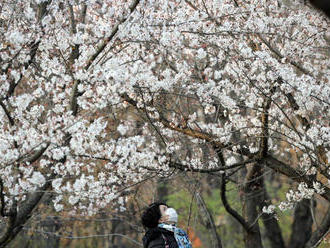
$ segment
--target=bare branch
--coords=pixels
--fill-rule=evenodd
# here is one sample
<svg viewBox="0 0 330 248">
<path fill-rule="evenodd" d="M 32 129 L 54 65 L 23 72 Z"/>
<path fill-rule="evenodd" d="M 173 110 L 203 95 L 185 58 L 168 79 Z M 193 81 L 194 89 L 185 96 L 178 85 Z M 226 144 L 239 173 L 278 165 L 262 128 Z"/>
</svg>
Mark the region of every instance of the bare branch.
<svg viewBox="0 0 330 248">
<path fill-rule="evenodd" d="M 226 180 L 224 175 L 223 174 L 221 181 L 221 199 L 225 208 L 228 213 L 240 223 L 245 230 L 245 231 L 249 232 L 250 228 L 248 224 L 240 214 L 238 213 L 233 209 L 232 209 L 227 200 L 226 193 Z"/>
<path fill-rule="evenodd" d="M 74 14 L 73 8 L 71 4 L 70 4 L 68 0 L 67 0 L 68 8 L 69 6 L 70 19 L 71 31 L 72 33 L 76 33 L 76 24 Z"/>
<path fill-rule="evenodd" d="M 204 222 L 210 230 L 210 233 L 211 231 L 213 237 L 212 242 L 214 248 L 222 248 L 222 244 L 221 239 L 217 233 L 216 230 L 216 228 L 213 217 L 209 210 L 208 209 L 206 204 L 201 194 L 194 188 L 196 187 L 188 187 L 190 194 L 195 194 L 195 197 L 197 205 L 198 205 L 201 216 Z M 193 183 L 189 182 L 187 182 L 191 185 Z"/>
</svg>

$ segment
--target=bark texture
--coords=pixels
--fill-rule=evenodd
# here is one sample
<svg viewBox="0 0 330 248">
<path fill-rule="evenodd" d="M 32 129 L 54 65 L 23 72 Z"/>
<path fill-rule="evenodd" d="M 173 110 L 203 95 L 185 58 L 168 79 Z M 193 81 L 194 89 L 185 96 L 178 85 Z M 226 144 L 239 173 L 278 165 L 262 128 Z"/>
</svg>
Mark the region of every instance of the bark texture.
<svg viewBox="0 0 330 248">
<path fill-rule="evenodd" d="M 304 247 L 308 240 L 310 239 L 312 231 L 312 226 L 313 222 L 312 217 L 310 206 L 310 200 L 306 199 L 305 199 L 300 202 L 297 205 L 294 212 L 294 220 L 292 226 L 292 231 L 290 239 L 289 246 L 291 248 L 300 248 Z"/>
<path fill-rule="evenodd" d="M 270 242 L 271 248 L 285 248 L 285 244 L 283 239 L 281 230 L 277 220 L 274 214 L 267 214 L 263 213 L 261 217 L 265 228 L 265 234 L 267 238 Z M 259 205 L 260 207 L 260 211 L 261 213 L 264 206 L 268 206 L 270 202 L 270 199 L 267 192 L 265 186 L 263 189 L 263 202 Z"/>
</svg>

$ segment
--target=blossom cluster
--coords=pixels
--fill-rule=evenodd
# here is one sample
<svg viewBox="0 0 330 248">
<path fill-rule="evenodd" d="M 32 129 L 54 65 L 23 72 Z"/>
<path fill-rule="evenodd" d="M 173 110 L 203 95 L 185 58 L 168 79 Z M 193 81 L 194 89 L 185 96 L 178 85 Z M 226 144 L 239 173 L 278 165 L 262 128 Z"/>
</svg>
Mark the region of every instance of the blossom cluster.
<svg viewBox="0 0 330 248">
<path fill-rule="evenodd" d="M 0 4 L 0 70 L 0 175 L 5 185 L 6 201 L 12 196 L 20 200 L 50 180 L 57 196 L 54 201 L 55 210 L 64 210 L 64 201 L 90 214 L 115 201 L 124 202 L 119 193 L 125 191 L 122 186 L 137 183 L 156 172 L 168 174 L 171 160 L 179 161 L 189 169 L 214 168 L 220 165 L 212 145 L 221 143 L 226 151 L 225 155 L 228 166 L 234 164 L 236 156 L 246 150 L 251 154 L 258 153 L 260 139 L 264 136 L 263 119 L 267 114 L 269 124 L 267 140 L 269 153 L 281 159 L 293 151 L 297 156 L 298 164 L 309 176 L 328 168 L 330 131 L 329 122 L 329 59 L 327 53 L 329 38 L 325 32 L 330 23 L 323 15 L 308 7 L 291 2 L 257 0 L 241 1 L 237 7 L 232 0 L 191 1 L 167 0 L 150 0 L 132 1 L 132 8 L 127 7 L 127 1 L 93 0 L 67 1 L 8 1 Z M 297 192 L 291 191 L 287 195 L 288 204 L 324 192 L 320 182 L 315 182 L 313 190 L 300 183 Z M 39 151 L 43 152 L 35 162 L 30 158 Z M 264 212 L 271 212 L 274 208 L 268 207 Z M 199 134 L 194 136 L 186 135 L 194 132 Z"/>
</svg>

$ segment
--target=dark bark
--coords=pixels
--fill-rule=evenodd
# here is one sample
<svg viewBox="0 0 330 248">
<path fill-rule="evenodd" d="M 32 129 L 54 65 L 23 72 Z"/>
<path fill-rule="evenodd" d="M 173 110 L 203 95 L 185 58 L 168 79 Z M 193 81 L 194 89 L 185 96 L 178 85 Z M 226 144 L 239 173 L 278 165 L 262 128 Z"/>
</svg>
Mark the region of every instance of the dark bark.
<svg viewBox="0 0 330 248">
<path fill-rule="evenodd" d="M 263 248 L 262 244 L 259 225 L 257 220 L 258 216 L 257 208 L 258 202 L 254 197 L 257 192 L 253 191 L 248 191 L 250 192 L 245 191 L 244 194 L 245 197 L 243 205 L 243 215 L 245 219 L 250 226 L 249 231 L 245 231 L 244 234 L 245 247 L 248 248 Z"/>
<path fill-rule="evenodd" d="M 306 199 L 305 199 L 300 202 L 297 205 L 294 212 L 294 220 L 292 226 L 292 231 L 289 244 L 289 248 L 299 248 L 304 247 L 307 242 L 310 238 L 311 237 L 313 220 L 312 219 L 311 208 L 311 204 L 310 200 Z"/>
<path fill-rule="evenodd" d="M 240 223 L 245 230 L 246 231 L 250 230 L 249 229 L 248 223 L 244 220 L 244 218 L 240 215 L 233 209 L 232 209 L 227 200 L 226 193 L 226 182 L 225 177 L 223 174 L 221 181 L 221 199 L 226 211 L 234 218 Z"/>
<path fill-rule="evenodd" d="M 257 209 L 260 203 L 261 199 L 261 193 L 264 186 L 263 183 L 263 167 L 259 164 L 255 164 L 252 168 L 247 174 L 245 178 L 245 182 L 242 191 L 243 212 L 243 216 L 249 227 L 249 230 L 244 232 L 244 239 L 246 248 L 261 248 L 263 247 L 261 238 L 259 225 L 258 220 L 258 211 Z"/>
<path fill-rule="evenodd" d="M 12 241 L 22 229 L 24 224 L 28 221 L 31 216 L 33 211 L 35 208 L 39 203 L 42 197 L 45 193 L 45 191 L 51 187 L 51 181 L 49 178 L 46 183 L 43 187 L 39 188 L 38 191 L 34 192 L 27 196 L 27 199 L 20 204 L 19 208 L 15 207 L 14 206 L 15 213 L 10 214 L 9 217 L 8 223 L 6 228 L 3 232 L 0 237 L 0 248 L 5 247 L 8 243 Z M 16 212 L 17 208 L 18 209 L 20 210 Z"/>
<path fill-rule="evenodd" d="M 315 7 L 321 10 L 330 18 L 330 1 L 328 0 L 310 0 L 310 1 L 313 5 Z"/>
<path fill-rule="evenodd" d="M 266 162 L 266 166 L 272 169 L 276 172 L 278 172 L 284 175 L 297 182 L 305 182 L 310 188 L 314 188 L 313 184 L 314 180 L 313 181 L 311 177 L 305 175 L 305 172 L 299 170 L 294 168 L 287 164 L 275 158 L 270 155 L 267 155 L 262 161 Z M 324 193 L 320 194 L 323 198 L 330 202 L 330 188 L 329 188 L 320 182 L 319 182 L 324 190 Z"/>
<path fill-rule="evenodd" d="M 310 238 L 307 243 L 306 242 L 305 248 L 310 248 L 317 247 L 317 246 L 327 234 L 330 230 L 330 206 L 329 206 L 327 211 L 320 226 L 313 232 Z"/>
<path fill-rule="evenodd" d="M 285 244 L 283 239 L 281 230 L 277 220 L 274 214 L 267 214 L 263 213 L 261 217 L 265 227 L 265 232 L 266 236 L 270 242 L 271 248 L 285 248 Z M 268 206 L 270 202 L 270 199 L 267 192 L 265 186 L 264 189 L 263 200 L 260 204 L 259 206 L 261 212 L 264 206 Z"/>
</svg>

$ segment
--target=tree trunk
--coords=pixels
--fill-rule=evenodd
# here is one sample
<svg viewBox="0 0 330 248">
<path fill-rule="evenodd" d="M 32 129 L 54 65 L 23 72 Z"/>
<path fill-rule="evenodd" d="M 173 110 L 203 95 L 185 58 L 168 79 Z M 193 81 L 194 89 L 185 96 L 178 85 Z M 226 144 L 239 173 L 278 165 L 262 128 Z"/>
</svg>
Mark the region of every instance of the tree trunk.
<svg viewBox="0 0 330 248">
<path fill-rule="evenodd" d="M 265 227 L 265 232 L 266 236 L 270 242 L 271 248 L 285 248 L 285 244 L 283 239 L 281 230 L 277 220 L 274 214 L 269 214 L 263 213 L 261 217 L 262 217 L 263 223 Z M 260 202 L 259 209 L 261 213 L 264 206 L 268 206 L 270 202 L 270 199 L 266 189 L 264 185 L 263 192 L 263 200 L 264 201 Z"/>
<path fill-rule="evenodd" d="M 305 248 L 310 248 L 317 247 L 318 245 L 327 234 L 329 233 L 330 229 L 330 206 L 329 206 L 327 211 L 323 218 L 323 220 L 320 226 L 312 233 L 311 237 L 307 243 L 306 242 Z"/>
<path fill-rule="evenodd" d="M 310 239 L 312 231 L 312 225 L 313 223 L 311 211 L 311 201 L 307 199 L 305 199 L 300 202 L 297 205 L 294 212 L 294 221 L 292 225 L 292 231 L 289 244 L 289 248 L 300 248 L 305 246 L 306 242 Z"/>
<path fill-rule="evenodd" d="M 254 191 L 249 191 L 251 192 L 244 192 L 243 212 L 243 216 L 249 226 L 249 231 L 245 231 L 244 234 L 245 247 L 248 248 L 263 248 L 262 244 L 259 225 L 258 222 L 258 214 L 257 209 L 258 203 L 258 199 L 254 197 L 257 196 L 258 192 Z"/>
<path fill-rule="evenodd" d="M 244 231 L 244 240 L 246 248 L 263 248 L 258 221 L 259 216 L 258 215 L 258 211 L 257 209 L 261 201 L 261 195 L 263 188 L 263 169 L 260 164 L 255 164 L 250 171 L 246 174 L 245 179 L 244 185 L 242 190 L 243 216 L 248 225 L 249 229 Z"/>
</svg>

